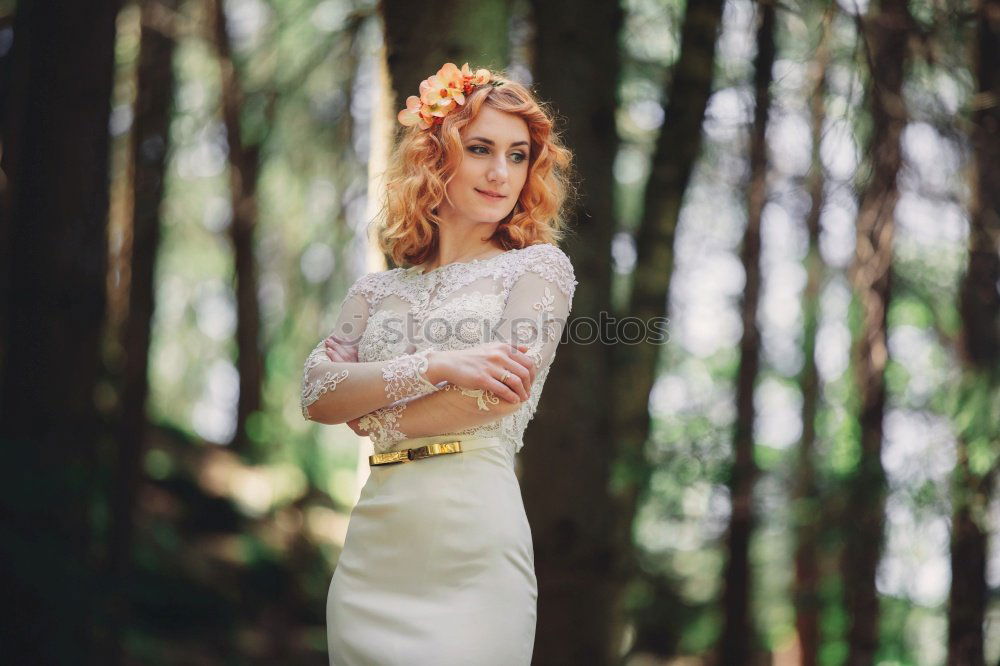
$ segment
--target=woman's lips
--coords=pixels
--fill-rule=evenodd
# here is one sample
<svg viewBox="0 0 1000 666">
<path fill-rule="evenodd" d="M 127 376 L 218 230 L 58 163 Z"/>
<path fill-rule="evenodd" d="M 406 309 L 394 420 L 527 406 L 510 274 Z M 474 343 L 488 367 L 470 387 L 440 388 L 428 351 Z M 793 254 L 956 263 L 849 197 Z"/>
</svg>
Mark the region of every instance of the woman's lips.
<svg viewBox="0 0 1000 666">
<path fill-rule="evenodd" d="M 474 188 L 479 194 L 492 201 L 498 201 L 503 199 L 507 197 L 502 195 L 498 195 L 488 194 L 488 193 L 478 189 L 479 188 Z"/>
</svg>

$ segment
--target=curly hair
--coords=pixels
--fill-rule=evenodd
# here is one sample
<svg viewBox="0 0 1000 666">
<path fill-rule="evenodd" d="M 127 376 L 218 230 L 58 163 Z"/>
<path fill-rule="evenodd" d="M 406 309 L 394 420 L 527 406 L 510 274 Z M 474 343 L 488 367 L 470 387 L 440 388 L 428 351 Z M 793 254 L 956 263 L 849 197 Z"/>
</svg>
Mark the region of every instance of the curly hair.
<svg viewBox="0 0 1000 666">
<path fill-rule="evenodd" d="M 572 154 L 564 145 L 554 129 L 553 114 L 524 85 L 493 74 L 493 78 L 504 81 L 500 86 L 486 85 L 476 89 L 466 97 L 465 103 L 444 117 L 442 123 L 425 130 L 413 126 L 405 128 L 395 147 L 386 175 L 386 197 L 378 223 L 377 239 L 380 250 L 398 265 L 417 265 L 435 256 L 438 248 L 438 225 L 442 222 L 435 210 L 446 197 L 446 188 L 464 155 L 460 130 L 474 120 L 484 105 L 520 117 L 527 123 L 530 139 L 530 152 L 527 178 L 512 212 L 500 222 L 491 238 L 507 251 L 543 242 L 557 244 L 564 234 L 564 212 L 573 193 L 571 182 Z"/>
</svg>

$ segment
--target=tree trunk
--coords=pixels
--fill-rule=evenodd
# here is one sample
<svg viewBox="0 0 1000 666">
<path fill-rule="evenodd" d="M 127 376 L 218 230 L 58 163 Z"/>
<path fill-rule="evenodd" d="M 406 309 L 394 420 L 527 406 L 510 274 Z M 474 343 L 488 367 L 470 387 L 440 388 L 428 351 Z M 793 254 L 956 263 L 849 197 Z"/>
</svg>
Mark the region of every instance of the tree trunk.
<svg viewBox="0 0 1000 666">
<path fill-rule="evenodd" d="M 91 514 L 96 483 L 95 468 L 102 431 L 93 397 L 101 365 L 100 347 L 106 300 L 109 135 L 108 124 L 113 76 L 117 1 L 96 0 L 88 3 L 18 3 L 9 87 L 4 93 L 4 149 L 2 165 L 7 182 L 7 208 L 1 218 L 5 248 L 2 337 L 5 353 L 0 379 L 0 449 L 3 453 L 0 510 L 4 518 L 0 536 L 3 552 L 2 585 L 10 614 L 0 651 L 8 663 L 93 663 L 96 601 L 101 588 L 93 573 Z"/>
<path fill-rule="evenodd" d="M 980 666 L 984 664 L 984 627 L 988 585 L 986 579 L 986 565 L 989 543 L 988 508 L 992 493 L 996 472 L 982 474 L 972 471 L 969 460 L 969 446 L 961 437 L 958 441 L 958 458 L 953 480 L 953 510 L 951 544 L 951 568 L 952 578 L 948 607 L 948 666 Z M 994 436 L 993 447 L 998 444 Z"/>
<path fill-rule="evenodd" d="M 9 304 L 7 296 L 9 288 L 9 278 L 8 271 L 2 267 L 10 266 L 10 235 L 12 231 L 10 220 L 12 209 L 9 175 L 0 171 L 0 368 L 3 368 L 7 343 L 3 323 L 9 320 L 8 310 Z M 7 146 L 9 134 L 12 130 L 7 121 L 12 85 L 12 57 L 17 49 L 9 48 L 0 57 L 0 157 L 9 150 Z M 0 17 L 0 30 L 12 29 L 15 17 L 13 6 L 8 14 Z"/>
<path fill-rule="evenodd" d="M 820 250 L 820 218 L 824 203 L 825 176 L 821 156 L 821 146 L 826 115 L 825 98 L 827 90 L 826 73 L 830 57 L 829 39 L 832 11 L 828 8 L 823 14 L 819 42 L 811 65 L 812 93 L 810 100 L 812 163 L 806 186 L 812 202 L 806 220 L 808 236 L 808 253 L 806 259 L 807 282 L 803 296 L 803 367 L 797 380 L 803 399 L 801 414 L 803 430 L 795 466 L 792 500 L 795 537 L 795 570 L 793 593 L 796 612 L 796 625 L 802 666 L 817 666 L 819 657 L 820 633 L 820 541 L 822 523 L 818 520 L 820 499 L 815 459 L 816 423 L 821 391 L 815 355 L 820 312 L 820 294 L 825 276 L 825 268 Z"/>
<path fill-rule="evenodd" d="M 230 445 L 235 451 L 246 452 L 249 444 L 248 420 L 262 406 L 263 357 L 260 340 L 260 310 L 257 298 L 258 284 L 256 261 L 254 255 L 255 234 L 258 218 L 257 185 L 260 163 L 260 144 L 246 145 L 240 121 L 244 95 L 232 55 L 227 22 L 222 0 L 209 0 L 221 76 L 222 113 L 227 137 L 232 218 L 230 231 L 235 263 L 234 276 L 237 312 L 237 367 L 239 375 L 239 393 L 236 429 Z"/>
<path fill-rule="evenodd" d="M 768 170 L 766 132 L 770 112 L 772 73 L 775 57 L 775 35 L 776 11 L 772 0 L 762 0 L 758 3 L 759 23 L 757 34 L 757 52 L 754 64 L 755 108 L 750 140 L 748 215 L 740 254 L 745 276 L 745 286 L 741 306 L 742 332 L 736 390 L 736 414 L 733 439 L 733 459 L 728 484 L 731 501 L 731 512 L 726 538 L 727 560 L 724 573 L 723 605 L 724 621 L 719 647 L 720 663 L 733 666 L 754 663 L 755 627 L 749 616 L 752 575 L 750 557 L 750 542 L 756 521 L 753 505 L 753 490 L 759 472 L 754 459 L 754 389 L 759 372 L 760 330 L 757 322 L 761 280 L 760 258 L 762 213 L 767 199 L 767 178 Z"/>
<path fill-rule="evenodd" d="M 607 491 L 615 447 L 610 408 L 604 394 L 611 385 L 609 346 L 602 340 L 591 340 L 589 344 L 563 344 L 547 380 L 546 394 L 525 437 L 521 481 L 534 539 L 539 598 L 534 664 L 617 664 L 621 642 L 613 628 L 618 613 L 616 591 L 621 583 L 614 571 L 614 517 Z M 572 231 L 562 246 L 573 261 L 578 282 L 569 329 L 582 317 L 597 323 L 610 304 L 611 266 L 610 244 L 615 230 L 612 168 L 618 148 L 615 114 L 620 67 L 619 32 L 624 18 L 618 2 L 588 4 L 585 11 L 572 0 L 532 0 L 535 25 L 533 75 L 538 92 L 560 117 L 562 136 L 574 154 L 579 196 L 566 218 Z M 593 335 L 593 326 L 582 332 Z"/>
<path fill-rule="evenodd" d="M 855 385 L 859 403 L 860 452 L 857 467 L 850 480 L 846 514 L 853 523 L 846 531 L 842 568 L 848 618 L 849 666 L 872 665 L 879 645 L 879 601 L 875 578 L 883 546 L 886 478 L 881 459 L 886 393 L 885 370 L 888 359 L 887 336 L 887 316 L 891 294 L 891 272 L 895 206 L 898 199 L 897 177 L 902 163 L 900 138 L 907 121 L 902 89 L 908 50 L 907 43 L 911 21 L 905 0 L 882 0 L 872 3 L 869 14 L 861 23 L 868 51 L 871 80 L 869 94 L 873 133 L 866 154 L 872 158 L 872 175 L 861 196 L 856 229 L 856 251 L 849 275 L 860 310 L 861 329 L 854 350 Z"/>
<path fill-rule="evenodd" d="M 418 94 L 419 83 L 435 73 L 445 62 L 452 62 L 460 67 L 467 61 L 471 68 L 484 67 L 496 70 L 505 68 L 508 61 L 508 27 L 511 11 L 511 0 L 486 0 L 475 2 L 463 2 L 450 0 L 428 3 L 413 2 L 409 0 L 379 0 L 379 10 L 384 24 L 386 56 L 394 98 L 394 107 L 397 111 L 405 107 L 405 101 L 408 96 Z"/>
<path fill-rule="evenodd" d="M 170 124 L 174 95 L 173 55 L 175 47 L 174 19 L 179 0 L 144 0 L 141 9 L 141 32 L 134 123 L 131 136 L 132 193 L 133 207 L 128 289 L 128 307 L 122 338 L 125 355 L 124 371 L 120 386 L 121 406 L 116 443 L 117 456 L 111 509 L 113 515 L 109 549 L 111 574 L 116 582 L 116 611 L 112 616 L 111 640 L 117 654 L 110 657 L 113 663 L 122 663 L 120 631 L 129 613 L 127 593 L 133 530 L 133 510 L 141 477 L 147 425 L 148 365 L 152 321 L 155 303 L 154 276 L 160 229 L 160 208 L 163 197 Z"/>
<path fill-rule="evenodd" d="M 989 404 L 1000 388 L 1000 340 L 997 332 L 1000 325 L 1000 299 L 996 287 L 1000 277 L 1000 190 L 1000 107 L 996 102 L 1000 97 L 1000 0 L 982 0 L 978 5 L 973 55 L 977 86 L 977 98 L 994 102 L 977 105 L 973 117 L 972 147 L 975 160 L 974 196 L 971 209 L 967 273 L 962 283 L 960 308 L 963 324 L 960 355 L 963 362 L 963 387 L 973 404 Z M 952 582 L 949 601 L 948 666 L 976 666 L 984 663 L 984 626 L 987 596 L 986 566 L 989 541 L 988 511 L 997 472 L 996 451 L 1000 450 L 1000 438 L 994 418 L 985 410 L 958 437 L 958 457 L 954 481 L 951 556 Z M 991 469 L 975 469 L 970 463 L 970 452 L 979 447 L 995 460 Z"/>
<path fill-rule="evenodd" d="M 650 177 L 645 189 L 643 215 L 636 238 L 637 256 L 629 305 L 625 316 L 633 317 L 647 325 L 668 316 L 668 299 L 674 263 L 674 237 L 683 199 L 702 145 L 702 123 L 713 85 L 717 38 L 724 4 L 723 0 L 687 3 L 681 32 L 680 51 L 665 97 L 667 101 L 665 117 L 652 160 Z M 656 379 L 660 347 L 654 340 L 636 344 L 617 344 L 611 350 L 614 372 L 610 404 L 615 446 L 616 479 L 613 489 L 616 511 L 612 545 L 615 551 L 614 595 L 616 610 L 622 602 L 623 584 L 636 576 L 638 570 L 632 545 L 633 525 L 638 504 L 647 487 L 651 470 L 645 456 L 645 446 L 650 429 L 649 396 Z M 589 450 L 603 450 L 607 445 L 603 440 L 594 440 Z M 593 363 L 606 358 L 595 349 L 589 352 L 598 358 L 580 361 Z M 607 384 L 584 382 L 582 388 Z M 592 234 L 587 234 L 587 245 L 591 244 Z"/>
</svg>

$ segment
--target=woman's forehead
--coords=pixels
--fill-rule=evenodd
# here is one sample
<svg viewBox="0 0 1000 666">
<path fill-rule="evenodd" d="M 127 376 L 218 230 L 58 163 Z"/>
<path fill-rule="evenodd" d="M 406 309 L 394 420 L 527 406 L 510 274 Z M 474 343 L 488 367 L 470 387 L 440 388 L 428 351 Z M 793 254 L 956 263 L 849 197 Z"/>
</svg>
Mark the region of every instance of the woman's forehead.
<svg viewBox="0 0 1000 666">
<path fill-rule="evenodd" d="M 527 124 L 522 117 L 484 106 L 473 121 L 463 128 L 462 134 L 467 137 L 479 137 L 491 140 L 495 143 L 509 144 L 519 141 L 528 141 L 530 137 Z"/>
</svg>

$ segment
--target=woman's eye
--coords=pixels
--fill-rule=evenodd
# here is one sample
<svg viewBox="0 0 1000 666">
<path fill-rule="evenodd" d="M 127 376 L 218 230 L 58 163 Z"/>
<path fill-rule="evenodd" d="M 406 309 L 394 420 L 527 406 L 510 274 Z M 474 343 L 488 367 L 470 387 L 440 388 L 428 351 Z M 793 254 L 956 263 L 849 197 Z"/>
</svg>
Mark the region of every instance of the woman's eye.
<svg viewBox="0 0 1000 666">
<path fill-rule="evenodd" d="M 527 159 L 526 155 L 522 153 L 513 153 L 512 157 L 515 163 L 520 163 Z"/>
<path fill-rule="evenodd" d="M 479 145 L 469 146 L 469 150 L 477 154 L 488 154 L 488 149 L 484 146 Z"/>
</svg>

